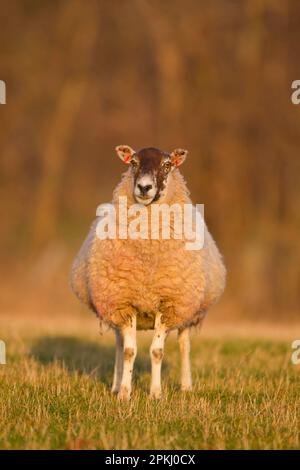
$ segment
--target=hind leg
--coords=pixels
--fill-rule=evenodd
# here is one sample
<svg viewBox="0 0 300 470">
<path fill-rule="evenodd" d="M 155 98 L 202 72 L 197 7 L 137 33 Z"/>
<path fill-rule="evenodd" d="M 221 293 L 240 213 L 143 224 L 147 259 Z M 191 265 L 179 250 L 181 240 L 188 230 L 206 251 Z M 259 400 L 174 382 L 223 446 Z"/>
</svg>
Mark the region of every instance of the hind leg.
<svg viewBox="0 0 300 470">
<path fill-rule="evenodd" d="M 186 391 L 192 390 L 192 379 L 191 375 L 190 356 L 190 328 L 185 328 L 178 331 L 178 337 L 179 345 L 181 356 L 181 390 Z"/>
<path fill-rule="evenodd" d="M 112 389 L 112 393 L 118 393 L 120 389 L 123 372 L 123 338 L 122 334 L 120 330 L 116 329 L 115 331 L 116 343 L 116 349 L 115 362 L 114 373 Z"/>
</svg>

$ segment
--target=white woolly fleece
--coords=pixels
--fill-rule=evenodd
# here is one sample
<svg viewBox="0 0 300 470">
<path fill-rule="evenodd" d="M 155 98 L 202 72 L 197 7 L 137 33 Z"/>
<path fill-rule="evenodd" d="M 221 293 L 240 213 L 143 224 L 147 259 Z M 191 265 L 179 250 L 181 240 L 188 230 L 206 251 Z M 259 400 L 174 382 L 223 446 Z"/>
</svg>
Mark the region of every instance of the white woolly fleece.
<svg viewBox="0 0 300 470">
<path fill-rule="evenodd" d="M 162 315 L 162 320 L 169 329 L 195 325 L 201 321 L 209 307 L 218 299 L 224 290 L 226 273 L 222 258 L 212 237 L 205 226 L 205 238 L 203 250 L 197 251 L 186 251 L 185 246 L 186 240 L 153 240 L 111 239 L 101 240 L 96 237 L 96 219 L 73 264 L 71 275 L 71 285 L 78 298 L 96 312 L 103 322 L 114 328 L 120 328 L 129 322 L 133 315 L 137 315 L 137 329 L 153 329 L 155 316 L 159 311 Z M 163 202 L 170 204 L 185 204 L 191 202 L 186 184 L 178 169 L 171 173 L 167 193 Z M 135 203 L 133 196 L 133 178 L 130 170 L 127 170 L 114 192 L 113 203 L 116 203 L 119 196 L 127 196 L 129 204 Z"/>
</svg>

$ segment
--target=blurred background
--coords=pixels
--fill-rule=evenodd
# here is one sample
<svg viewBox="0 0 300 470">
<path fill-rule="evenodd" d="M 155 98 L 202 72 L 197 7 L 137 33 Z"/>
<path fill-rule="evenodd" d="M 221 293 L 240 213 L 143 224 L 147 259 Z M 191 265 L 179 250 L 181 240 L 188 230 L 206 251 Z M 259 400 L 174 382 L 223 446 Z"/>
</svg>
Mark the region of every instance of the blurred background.
<svg viewBox="0 0 300 470">
<path fill-rule="evenodd" d="M 117 144 L 127 144 L 135 148 L 154 146 L 170 151 L 176 147 L 188 148 L 190 154 L 182 169 L 195 203 L 204 203 L 206 220 L 224 256 L 228 271 L 228 285 L 223 299 L 211 314 L 221 319 L 242 318 L 254 320 L 292 321 L 300 317 L 300 251 L 299 244 L 300 210 L 299 150 L 300 142 L 300 107 L 291 103 L 291 82 L 300 78 L 300 12 L 297 0 L 159 0 L 88 0 L 12 0 L 0 6 L 0 77 L 7 85 L 7 104 L 0 106 L 0 192 L 1 217 L 0 312 L 13 315 L 35 312 L 39 315 L 73 315 L 82 309 L 70 291 L 68 281 L 70 265 L 89 227 L 99 203 L 108 202 L 124 168 L 113 150 Z"/>
</svg>

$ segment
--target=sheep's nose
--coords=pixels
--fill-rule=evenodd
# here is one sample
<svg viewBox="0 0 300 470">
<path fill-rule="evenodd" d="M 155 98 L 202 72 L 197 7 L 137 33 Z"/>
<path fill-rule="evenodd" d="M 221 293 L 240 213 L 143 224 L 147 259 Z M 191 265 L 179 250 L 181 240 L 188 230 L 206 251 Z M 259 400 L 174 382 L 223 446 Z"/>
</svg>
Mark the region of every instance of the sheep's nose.
<svg viewBox="0 0 300 470">
<path fill-rule="evenodd" d="M 148 191 L 152 189 L 152 185 L 151 184 L 145 185 L 144 186 L 140 184 L 137 185 L 139 189 L 141 194 L 144 195 L 146 195 Z"/>
</svg>

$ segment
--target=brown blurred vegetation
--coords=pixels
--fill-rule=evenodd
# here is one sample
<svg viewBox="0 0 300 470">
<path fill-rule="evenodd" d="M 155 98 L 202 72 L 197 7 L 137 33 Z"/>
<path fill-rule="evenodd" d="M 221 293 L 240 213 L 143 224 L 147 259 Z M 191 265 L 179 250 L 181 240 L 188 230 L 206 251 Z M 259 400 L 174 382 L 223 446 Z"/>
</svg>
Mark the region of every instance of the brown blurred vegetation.
<svg viewBox="0 0 300 470">
<path fill-rule="evenodd" d="M 291 104 L 291 81 L 300 78 L 299 48 L 300 38 L 300 13 L 298 0 L 127 0 L 51 0 L 12 0 L 1 4 L 0 16 L 0 78 L 7 83 L 7 104 L 0 107 L 1 279 L 1 311 L 15 312 L 33 308 L 40 313 L 71 312 L 79 308 L 68 288 L 69 265 L 85 234 L 100 202 L 107 202 L 124 169 L 114 153 L 115 145 L 124 143 L 136 148 L 152 145 L 169 151 L 178 146 L 188 148 L 190 155 L 182 170 L 187 180 L 194 202 L 205 204 L 206 220 L 224 254 L 228 272 L 228 286 L 218 311 L 250 318 L 299 319 L 300 293 L 300 251 L 299 247 L 300 205 L 299 175 L 300 107 Z"/>
</svg>

